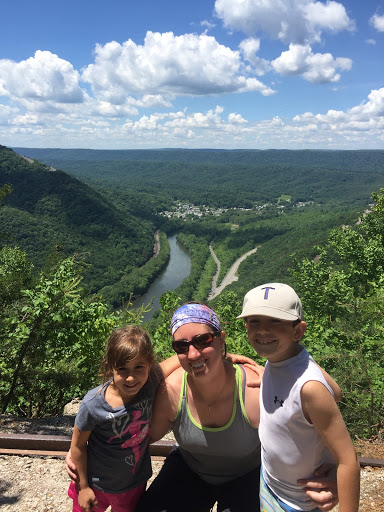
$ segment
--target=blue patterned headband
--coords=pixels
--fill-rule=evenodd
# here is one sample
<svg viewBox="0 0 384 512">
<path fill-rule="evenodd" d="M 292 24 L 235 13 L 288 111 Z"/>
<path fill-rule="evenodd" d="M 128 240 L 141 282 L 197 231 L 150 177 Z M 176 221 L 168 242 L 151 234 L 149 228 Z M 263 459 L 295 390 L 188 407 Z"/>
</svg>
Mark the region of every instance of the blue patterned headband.
<svg viewBox="0 0 384 512">
<path fill-rule="evenodd" d="M 189 323 L 197 323 L 210 325 L 216 330 L 221 331 L 221 325 L 217 314 L 207 306 L 200 304 L 195 303 L 191 304 L 186 304 L 177 309 L 173 315 L 171 322 L 171 331 L 172 336 L 178 328 L 183 325 Z"/>
</svg>

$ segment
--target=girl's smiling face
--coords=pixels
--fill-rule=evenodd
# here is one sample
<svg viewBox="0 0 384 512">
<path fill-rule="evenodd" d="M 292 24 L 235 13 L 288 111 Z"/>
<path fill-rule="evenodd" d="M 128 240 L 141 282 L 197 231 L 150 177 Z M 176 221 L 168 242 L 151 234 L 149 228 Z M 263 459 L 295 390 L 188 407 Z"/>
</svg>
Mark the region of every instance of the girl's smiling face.
<svg viewBox="0 0 384 512">
<path fill-rule="evenodd" d="M 272 362 L 276 362 L 288 359 L 298 354 L 298 342 L 303 335 L 306 329 L 306 323 L 301 321 L 295 326 L 293 321 L 281 320 L 276 318 L 258 315 L 253 315 L 246 318 L 246 326 L 249 342 L 261 357 L 265 357 Z"/>
<path fill-rule="evenodd" d="M 139 355 L 130 361 L 122 365 L 117 368 L 113 369 L 113 387 L 122 399 L 124 403 L 126 403 L 132 400 L 148 380 L 150 365 L 144 357 Z"/>
</svg>

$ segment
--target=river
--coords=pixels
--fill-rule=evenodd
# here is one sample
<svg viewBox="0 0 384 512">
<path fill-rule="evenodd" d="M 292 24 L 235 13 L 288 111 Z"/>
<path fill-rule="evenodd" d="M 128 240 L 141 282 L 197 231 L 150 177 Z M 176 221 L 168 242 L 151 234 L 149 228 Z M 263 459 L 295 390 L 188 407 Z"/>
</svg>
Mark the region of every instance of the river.
<svg viewBox="0 0 384 512">
<path fill-rule="evenodd" d="M 167 267 L 163 272 L 152 284 L 146 293 L 133 302 L 133 307 L 137 308 L 144 304 L 148 304 L 153 297 L 152 310 L 145 315 L 143 319 L 145 323 L 151 319 L 155 311 L 160 310 L 160 304 L 159 300 L 161 295 L 168 291 L 172 291 L 190 274 L 191 262 L 188 252 L 176 241 L 176 235 L 172 235 L 168 239 L 170 246 L 170 258 Z"/>
</svg>

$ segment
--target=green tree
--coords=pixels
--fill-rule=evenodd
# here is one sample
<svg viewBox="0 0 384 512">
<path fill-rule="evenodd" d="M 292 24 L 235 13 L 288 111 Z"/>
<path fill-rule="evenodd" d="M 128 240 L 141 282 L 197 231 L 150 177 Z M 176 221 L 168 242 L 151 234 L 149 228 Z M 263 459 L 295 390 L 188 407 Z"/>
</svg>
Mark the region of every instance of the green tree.
<svg viewBox="0 0 384 512">
<path fill-rule="evenodd" d="M 12 187 L 8 184 L 4 184 L 0 189 L 0 201 L 2 201 L 4 197 L 5 197 L 12 192 Z"/>
<path fill-rule="evenodd" d="M 1 285 L 9 281 L 11 275 L 19 278 L 17 287 L 3 295 L 4 312 L 0 318 L 1 325 L 0 340 L 3 353 L 0 382 L 1 408 L 2 412 L 9 411 L 38 416 L 45 414 L 54 414 L 60 411 L 64 403 L 85 390 L 94 382 L 98 372 L 98 367 L 107 335 L 120 320 L 117 316 L 108 313 L 106 305 L 97 299 L 91 300 L 84 298 L 81 287 L 81 268 L 75 259 L 64 260 L 50 276 L 43 275 L 33 284 L 21 280 L 21 269 L 29 268 L 21 252 L 7 248 L 1 251 Z M 25 288 L 26 283 L 33 285 Z M 18 265 L 12 265 L 16 260 Z"/>
<path fill-rule="evenodd" d="M 177 308 L 182 304 L 182 300 L 176 292 L 168 292 L 161 295 L 160 300 L 161 311 L 157 322 L 157 326 L 151 333 L 151 337 L 154 348 L 154 350 L 157 360 L 161 361 L 174 354 L 171 343 L 172 343 L 172 338 L 170 328 L 172 315 Z"/>
<path fill-rule="evenodd" d="M 292 271 L 295 281 L 295 287 L 302 298 L 308 328 L 304 341 L 319 364 L 324 366 L 337 379 L 343 390 L 344 398 L 341 405 L 346 422 L 351 432 L 358 435 L 374 435 L 383 429 L 384 377 L 384 342 L 382 320 L 384 309 L 384 245 L 383 241 L 384 227 L 384 188 L 372 196 L 376 203 L 371 212 L 366 212 L 355 227 L 345 227 L 332 231 L 326 244 L 317 250 L 317 257 L 311 260 L 307 258 L 295 262 L 295 267 Z"/>
<path fill-rule="evenodd" d="M 235 318 L 242 312 L 242 303 L 234 292 L 228 291 L 230 292 L 223 292 L 219 297 L 217 301 L 217 306 L 213 308 L 217 313 L 220 319 L 222 325 L 222 329 L 226 332 L 226 339 L 227 351 L 236 354 L 244 355 L 260 362 L 261 360 L 253 349 L 249 343 L 243 319 L 239 319 Z"/>
<path fill-rule="evenodd" d="M 0 188 L 0 208 L 3 206 L 2 201 L 4 198 L 12 192 L 12 187 L 8 184 L 6 184 L 1 187 Z M 0 242 L 2 237 L 3 238 L 8 234 L 0 232 Z"/>
</svg>

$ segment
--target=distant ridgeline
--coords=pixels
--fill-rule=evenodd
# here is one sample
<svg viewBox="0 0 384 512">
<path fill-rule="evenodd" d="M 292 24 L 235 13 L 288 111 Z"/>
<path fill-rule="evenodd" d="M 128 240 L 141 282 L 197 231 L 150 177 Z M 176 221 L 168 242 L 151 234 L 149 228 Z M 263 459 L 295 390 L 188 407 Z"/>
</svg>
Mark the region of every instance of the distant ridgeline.
<svg viewBox="0 0 384 512">
<path fill-rule="evenodd" d="M 92 188 L 62 171 L 53 169 L 44 164 L 26 159 L 7 148 L 0 146 L 0 185 L 10 184 L 13 192 L 3 199 L 4 208 L 0 208 L 0 219 L 1 245 L 7 244 L 18 247 L 25 251 L 38 270 L 48 266 L 50 261 L 76 253 L 81 255 L 89 266 L 84 279 L 90 292 L 95 292 L 116 281 L 136 268 L 143 265 L 151 258 L 153 249 L 155 225 L 148 220 L 121 211 Z"/>
<path fill-rule="evenodd" d="M 195 204 L 226 207 L 252 207 L 256 201 L 261 202 L 274 200 L 284 194 L 290 195 L 293 201 L 310 201 L 326 202 L 332 200 L 366 204 L 371 192 L 384 184 L 384 151 L 361 150 L 357 151 L 281 150 L 231 150 L 194 150 L 174 149 L 152 150 L 106 150 L 13 148 L 19 153 L 39 160 L 88 182 L 123 184 L 132 191 L 154 194 L 161 200 L 187 200 Z"/>
<path fill-rule="evenodd" d="M 207 300 L 216 267 L 207 247 L 211 243 L 221 263 L 220 281 L 233 262 L 248 250 L 258 247 L 258 251 L 245 260 L 238 272 L 239 280 L 228 287 L 240 296 L 251 286 L 270 280 L 288 280 L 292 254 L 315 256 L 313 246 L 324 242 L 332 228 L 356 222 L 360 214 L 369 205 L 371 193 L 384 186 L 384 151 L 296 151 L 280 150 L 258 151 L 190 150 L 174 149 L 152 150 L 89 150 L 13 148 L 19 154 L 45 163 L 31 163 L 5 148 L 1 148 L 1 183 L 10 183 L 15 191 L 3 201 L 8 206 L 0 211 L 3 229 L 14 236 L 14 242 L 26 250 L 36 264 L 41 265 L 53 247 L 57 246 L 68 254 L 79 250 L 88 254 L 88 261 L 92 264 L 87 277 L 91 291 L 103 289 L 111 303 L 116 304 L 134 281 L 142 292 L 151 280 L 137 275 L 135 270 L 152 257 L 153 231 L 158 228 L 167 233 L 178 232 L 180 241 L 191 252 L 192 264 L 191 275 L 177 291 L 184 299 Z M 200 218 L 190 215 L 183 219 L 160 216 L 163 211 L 177 211 L 178 202 L 209 207 L 209 214 Z M 217 217 L 213 212 L 215 208 L 223 210 Z M 49 171 L 50 167 L 64 171 Z M 152 277 L 157 273 L 148 270 Z"/>
</svg>

